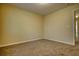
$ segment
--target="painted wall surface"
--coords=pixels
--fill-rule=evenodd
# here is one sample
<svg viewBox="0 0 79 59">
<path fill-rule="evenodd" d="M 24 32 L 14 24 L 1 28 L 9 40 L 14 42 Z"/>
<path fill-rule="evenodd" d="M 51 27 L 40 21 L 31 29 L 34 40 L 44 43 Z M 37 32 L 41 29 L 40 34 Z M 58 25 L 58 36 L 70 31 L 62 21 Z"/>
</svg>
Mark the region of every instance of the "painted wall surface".
<svg viewBox="0 0 79 59">
<path fill-rule="evenodd" d="M 57 11 L 48 15 L 43 17 L 43 16 L 27 11 L 19 8 L 18 7 L 6 4 L 1 4 L 3 5 L 0 5 L 1 8 L 0 9 L 1 11 L 0 28 L 2 28 L 2 30 L 0 30 L 2 37 L 1 35 L 0 45 L 4 45 L 18 42 L 22 42 L 26 41 L 24 42 L 31 41 L 41 39 L 46 39 L 54 41 L 56 41 L 68 44 L 75 45 L 74 32 L 74 11 L 78 9 L 79 9 L 79 5 L 75 5 L 71 6 L 68 7 Z"/>
<path fill-rule="evenodd" d="M 2 27 L 3 31 L 2 30 L 3 34 L 2 32 L 2 38 L 0 44 L 1 45 L 9 44 L 17 42 L 20 42 L 23 41 L 21 42 L 26 41 L 24 42 L 29 41 L 35 40 L 42 39 L 42 30 L 43 22 L 42 24 L 43 20 L 42 22 L 43 17 L 40 15 L 27 11 L 16 7 L 17 6 L 13 6 L 6 4 L 2 4 L 1 6 L 2 20 L 3 23 L 2 24 L 3 29 Z"/>
<path fill-rule="evenodd" d="M 0 14 L 0 40 L 1 40 L 1 14 Z M 0 9 L 0 11 L 2 10 Z M 1 13 L 1 12 L 0 12 Z"/>
<path fill-rule="evenodd" d="M 44 38 L 50 40 L 56 41 L 68 44 L 75 45 L 74 32 L 74 11 L 78 9 L 79 9 L 79 5 L 78 4 L 76 5 L 70 6 L 66 8 L 59 10 L 46 16 L 45 15 L 44 26 L 45 26 L 44 29 Z"/>
</svg>

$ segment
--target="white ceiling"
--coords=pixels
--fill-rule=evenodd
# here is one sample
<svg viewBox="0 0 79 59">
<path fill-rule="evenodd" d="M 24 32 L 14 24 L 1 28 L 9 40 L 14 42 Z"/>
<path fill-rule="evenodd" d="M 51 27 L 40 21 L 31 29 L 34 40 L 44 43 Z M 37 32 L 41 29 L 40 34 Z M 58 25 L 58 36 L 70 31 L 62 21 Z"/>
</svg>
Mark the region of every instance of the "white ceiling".
<svg viewBox="0 0 79 59">
<path fill-rule="evenodd" d="M 29 11 L 37 13 L 42 15 L 46 15 L 50 13 L 60 9 L 68 6 L 72 5 L 74 4 L 68 3 L 45 3 L 47 4 L 39 3 L 15 3 L 11 5 L 16 5 L 17 7 L 22 8 L 26 10 L 30 10 Z"/>
</svg>

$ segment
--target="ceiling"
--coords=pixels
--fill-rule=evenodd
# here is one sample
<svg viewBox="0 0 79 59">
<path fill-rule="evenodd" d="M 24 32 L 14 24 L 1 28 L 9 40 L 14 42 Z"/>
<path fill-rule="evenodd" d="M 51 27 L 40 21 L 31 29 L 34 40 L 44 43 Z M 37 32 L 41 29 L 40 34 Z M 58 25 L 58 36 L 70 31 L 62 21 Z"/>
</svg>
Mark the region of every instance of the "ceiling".
<svg viewBox="0 0 79 59">
<path fill-rule="evenodd" d="M 22 8 L 26 10 L 30 10 L 29 11 L 37 13 L 42 15 L 46 15 L 52 12 L 54 12 L 58 10 L 68 6 L 73 5 L 72 3 L 15 3 L 11 5 L 16 5 L 17 7 Z"/>
</svg>

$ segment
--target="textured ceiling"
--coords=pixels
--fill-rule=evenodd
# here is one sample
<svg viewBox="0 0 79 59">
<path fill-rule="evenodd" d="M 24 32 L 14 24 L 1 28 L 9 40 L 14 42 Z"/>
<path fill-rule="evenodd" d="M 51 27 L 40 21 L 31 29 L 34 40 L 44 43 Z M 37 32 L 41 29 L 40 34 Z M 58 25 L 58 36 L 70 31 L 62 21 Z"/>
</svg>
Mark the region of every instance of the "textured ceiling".
<svg viewBox="0 0 79 59">
<path fill-rule="evenodd" d="M 42 15 L 46 15 L 50 13 L 60 9 L 68 6 L 69 6 L 74 4 L 68 3 L 45 3 L 47 4 L 39 3 L 16 3 L 11 5 L 16 5 L 17 7 L 22 8 L 26 10 L 30 10 L 29 11 L 37 13 Z"/>
</svg>

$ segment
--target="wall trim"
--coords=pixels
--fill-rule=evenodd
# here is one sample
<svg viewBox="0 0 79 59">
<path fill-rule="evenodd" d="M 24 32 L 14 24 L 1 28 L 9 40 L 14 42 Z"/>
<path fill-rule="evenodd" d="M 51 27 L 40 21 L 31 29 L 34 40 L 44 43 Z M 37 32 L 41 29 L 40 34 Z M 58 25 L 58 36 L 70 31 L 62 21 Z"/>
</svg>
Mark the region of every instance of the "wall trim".
<svg viewBox="0 0 79 59">
<path fill-rule="evenodd" d="M 33 39 L 31 40 L 21 41 L 9 43 L 7 44 L 0 45 L 0 47 L 5 47 L 13 45 L 18 44 L 29 42 L 39 40 L 41 39 Z"/>
<path fill-rule="evenodd" d="M 0 47 L 5 47 L 17 44 L 20 44 L 29 42 L 38 40 L 42 40 L 40 39 L 31 39 L 33 40 L 29 40 L 23 41 L 15 42 L 7 44 L 0 45 Z M 65 44 L 66 44 L 70 45 L 75 46 L 75 43 L 73 43 L 73 44 L 68 42 L 55 40 L 49 39 L 44 39 L 47 40 L 58 42 Z"/>
<path fill-rule="evenodd" d="M 75 46 L 75 43 L 69 42 L 62 41 L 50 39 L 46 39 L 48 40 L 58 42 L 65 44 L 66 44 L 70 45 Z"/>
</svg>

